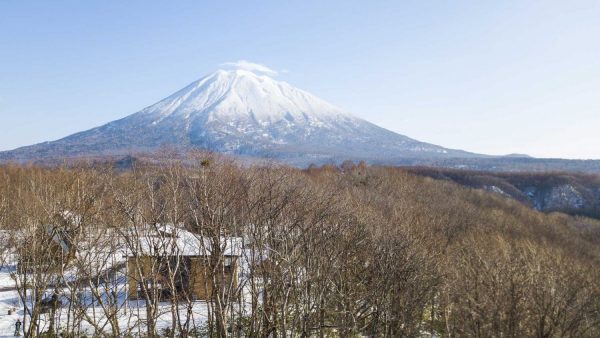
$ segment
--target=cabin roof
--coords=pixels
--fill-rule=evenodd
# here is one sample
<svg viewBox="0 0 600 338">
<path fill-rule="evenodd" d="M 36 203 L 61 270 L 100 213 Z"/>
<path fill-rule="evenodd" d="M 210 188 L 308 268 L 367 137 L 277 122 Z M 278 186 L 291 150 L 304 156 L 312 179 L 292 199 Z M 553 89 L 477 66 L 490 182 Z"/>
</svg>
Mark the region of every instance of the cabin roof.
<svg viewBox="0 0 600 338">
<path fill-rule="evenodd" d="M 170 224 L 157 224 L 155 225 L 147 225 L 143 227 L 134 227 L 129 229 L 130 236 L 135 239 L 128 247 L 126 254 L 127 258 L 138 255 L 163 256 L 209 256 L 218 249 L 225 256 L 242 256 L 242 237 L 234 237 L 220 236 L 216 238 L 203 237 L 193 233 L 181 227 Z M 213 246 L 213 244 L 218 245 L 218 248 Z"/>
</svg>

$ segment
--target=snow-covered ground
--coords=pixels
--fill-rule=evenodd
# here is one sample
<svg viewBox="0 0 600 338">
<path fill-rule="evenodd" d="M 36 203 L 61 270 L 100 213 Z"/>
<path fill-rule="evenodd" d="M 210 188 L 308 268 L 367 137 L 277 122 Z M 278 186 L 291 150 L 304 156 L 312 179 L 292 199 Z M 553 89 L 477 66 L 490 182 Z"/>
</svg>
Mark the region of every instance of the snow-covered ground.
<svg viewBox="0 0 600 338">
<path fill-rule="evenodd" d="M 9 259 L 0 270 L 0 337 L 13 337 L 17 319 L 23 321 L 24 310 L 17 291 L 15 281 L 10 275 L 16 271 L 16 264 L 13 260 Z M 114 277 L 112 289 L 116 290 L 119 310 L 118 315 L 121 332 L 129 332 L 134 336 L 145 330 L 146 310 L 144 300 L 128 300 L 126 293 L 127 287 L 124 268 Z M 85 304 L 87 308 L 86 314 L 91 320 L 83 319 L 79 327 L 81 332 L 94 333 L 94 326 L 89 322 L 92 321 L 105 330 L 110 332 L 110 327 L 102 310 L 102 306 L 95 305 L 89 289 L 83 289 L 79 297 L 79 304 Z M 201 328 L 207 321 L 208 305 L 205 301 L 197 301 L 193 303 L 191 320 L 197 328 Z M 69 292 L 67 288 L 61 288 L 61 296 L 64 306 L 56 313 L 57 332 L 65 328 L 69 314 L 68 305 Z M 172 311 L 170 302 L 160 303 L 159 310 L 160 315 L 157 321 L 157 328 L 159 332 L 163 329 L 171 327 L 172 319 Z M 248 275 L 248 265 L 241 256 L 241 263 L 240 280 L 243 281 Z M 49 314 L 43 314 L 41 318 L 40 332 L 46 331 L 49 326 Z M 251 302 L 250 291 L 245 286 L 242 290 L 243 302 L 247 308 Z M 187 309 L 183 304 L 179 310 L 182 322 L 186 320 Z M 68 280 L 75 281 L 74 271 L 69 271 L 65 274 Z M 53 289 L 48 289 L 43 298 L 52 296 Z M 123 255 L 120 260 L 115 258 L 112 264 L 121 264 Z M 8 316 L 9 309 L 16 309 L 12 314 Z M 73 312 L 71 312 L 71 324 L 73 321 Z"/>
<path fill-rule="evenodd" d="M 105 304 L 113 304 L 110 310 L 118 308 L 118 321 L 121 332 L 135 335 L 146 330 L 146 308 L 143 300 L 127 300 L 126 256 L 127 251 L 122 243 L 116 242 L 112 234 L 106 234 L 93 246 L 84 239 L 79 243 L 76 258 L 66 271 L 63 271 L 61 279 L 67 282 L 73 289 L 64 284 L 49 287 L 41 299 L 50 299 L 57 288 L 63 305 L 58 311 L 55 318 L 56 332 L 66 329 L 92 334 L 99 328 L 110 333 L 111 327 L 102 308 L 93 296 L 90 288 L 86 288 L 88 281 L 84 276 L 97 276 L 107 284 L 100 285 L 100 297 Z M 0 252 L 0 337 L 10 337 L 14 336 L 15 324 L 19 318 L 23 323 L 25 311 L 16 287 L 17 283 L 12 275 L 16 275 L 18 260 L 14 251 Z M 251 302 L 250 290 L 244 282 L 250 275 L 248 260 L 252 253 L 247 249 L 241 251 L 241 243 L 237 246 L 228 245 L 230 250 L 235 247 L 237 251 L 231 253 L 239 257 L 240 270 L 239 277 L 242 288 L 242 306 L 248 310 Z M 208 304 L 204 301 L 195 301 L 190 316 L 191 327 L 201 328 L 207 322 Z M 156 327 L 159 332 L 163 329 L 171 327 L 173 315 L 170 301 L 159 304 L 159 314 Z M 50 314 L 41 314 L 40 332 L 46 332 L 50 324 Z M 179 310 L 180 322 L 185 322 L 188 317 L 186 304 L 182 304 Z M 78 299 L 73 302 L 79 310 L 85 308 L 85 313 L 81 313 L 68 307 L 70 298 Z M 73 320 L 76 313 L 81 320 Z M 71 291 L 78 295 L 71 298 Z M 73 328 L 74 322 L 82 322 Z M 179 243 L 184 250 L 186 245 Z M 29 302 L 27 308 L 32 308 Z M 30 318 L 25 318 L 28 323 Z"/>
<path fill-rule="evenodd" d="M 8 310 L 19 305 L 17 291 L 11 290 L 6 290 L 6 288 L 14 287 L 14 282 L 10 277 L 10 273 L 15 271 L 13 268 L 2 268 L 0 271 L 0 292 L 0 337 L 4 337 L 13 336 L 14 330 L 14 325 L 18 318 L 22 318 L 23 313 L 22 311 L 8 315 Z"/>
<path fill-rule="evenodd" d="M 15 323 L 19 319 L 23 322 L 24 311 L 21 304 L 18 293 L 15 288 L 15 282 L 9 275 L 16 270 L 14 265 L 0 269 L 0 337 L 12 337 L 15 329 Z M 133 335 L 144 330 L 146 315 L 144 301 L 126 300 L 124 278 L 119 278 L 119 284 L 117 288 L 120 290 L 118 297 L 120 310 L 118 315 L 120 328 L 123 332 L 130 331 Z M 160 303 L 160 316 L 157 322 L 157 328 L 160 330 L 171 326 L 172 313 L 170 302 Z M 192 317 L 193 321 L 198 327 L 206 322 L 207 306 L 206 302 L 198 301 L 193 304 Z M 100 306 L 90 306 L 87 311 L 87 315 L 95 321 L 100 327 L 104 326 L 105 330 L 111 330 Z M 68 306 L 63 306 L 56 315 L 57 323 L 66 325 L 68 313 Z M 80 327 L 82 332 L 94 333 L 94 326 L 84 319 Z M 49 323 L 49 314 L 42 315 L 41 332 L 47 331 Z M 187 310 L 183 305 L 180 309 L 180 314 L 185 320 Z M 84 296 L 84 303 L 91 302 L 91 298 Z M 15 313 L 8 315 L 9 310 L 17 308 Z M 51 295 L 52 291 L 48 289 L 47 296 Z M 60 326 L 57 331 L 60 332 Z"/>
</svg>

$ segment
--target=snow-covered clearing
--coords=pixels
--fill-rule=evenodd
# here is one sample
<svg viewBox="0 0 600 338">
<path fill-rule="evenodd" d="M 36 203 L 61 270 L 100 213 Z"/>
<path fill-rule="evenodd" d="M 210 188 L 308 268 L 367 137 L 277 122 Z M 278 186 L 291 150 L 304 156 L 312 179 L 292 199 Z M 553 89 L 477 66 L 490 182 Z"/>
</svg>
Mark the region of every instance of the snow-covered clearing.
<svg viewBox="0 0 600 338">
<path fill-rule="evenodd" d="M 15 266 L 10 266 L 0 269 L 0 337 L 12 337 L 15 329 L 15 323 L 19 319 L 23 322 L 24 313 L 14 281 L 9 275 L 15 271 Z M 144 301 L 127 300 L 124 292 L 126 284 L 122 283 L 119 287 L 120 292 L 118 297 L 120 309 L 118 313 L 119 323 L 122 332 L 130 332 L 134 335 L 145 330 L 146 311 Z M 160 330 L 170 327 L 172 322 L 171 303 L 165 302 L 160 304 L 160 315 L 157 322 L 157 329 Z M 199 327 L 206 321 L 207 307 L 206 302 L 198 301 L 193 304 L 191 320 Z M 93 319 L 96 325 L 107 330 L 111 329 L 100 306 L 89 306 L 86 315 Z M 62 297 L 63 306 L 56 315 L 57 331 L 65 328 L 69 314 L 68 301 Z M 88 320 L 83 319 L 79 328 L 80 332 L 94 333 L 94 327 Z M 42 314 L 40 332 L 46 331 L 49 326 L 49 314 Z M 187 310 L 186 306 L 180 306 L 180 316 L 185 319 L 187 315 Z M 87 303 L 91 301 L 91 297 L 83 296 L 82 302 Z M 8 315 L 9 310 L 16 308 L 16 312 Z M 48 289 L 47 296 L 51 295 L 52 291 Z"/>
</svg>

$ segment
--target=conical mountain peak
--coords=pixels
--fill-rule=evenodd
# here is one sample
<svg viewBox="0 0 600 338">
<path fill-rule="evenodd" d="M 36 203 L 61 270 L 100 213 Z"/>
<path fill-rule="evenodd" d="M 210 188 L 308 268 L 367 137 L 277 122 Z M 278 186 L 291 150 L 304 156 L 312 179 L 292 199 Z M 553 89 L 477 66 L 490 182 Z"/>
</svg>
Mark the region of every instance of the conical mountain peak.
<svg viewBox="0 0 600 338">
<path fill-rule="evenodd" d="M 320 120 L 339 116 L 352 117 L 334 106 L 306 92 L 296 88 L 283 81 L 278 81 L 267 75 L 244 69 L 221 69 L 192 83 L 181 90 L 161 101 L 143 110 L 144 114 L 155 116 L 154 124 L 159 123 L 169 116 L 174 116 L 187 119 L 205 117 L 215 120 L 233 120 L 251 117 L 256 119 L 260 122 L 273 122 L 291 118 L 295 120 L 310 119 Z"/>
<path fill-rule="evenodd" d="M 266 66 L 245 61 L 223 64 L 219 70 L 198 80 L 160 101 L 132 115 L 96 128 L 69 136 L 60 140 L 22 148 L 2 154 L 4 158 L 20 160 L 34 158 L 63 157 L 126 154 L 138 151 L 152 151 L 166 145 L 184 149 L 205 149 L 213 151 L 246 156 L 276 158 L 291 164 L 302 165 L 347 159 L 381 161 L 402 158 L 466 157 L 474 155 L 462 151 L 452 150 L 414 140 L 395 133 L 353 116 L 314 95 L 273 78 L 277 73 Z"/>
</svg>

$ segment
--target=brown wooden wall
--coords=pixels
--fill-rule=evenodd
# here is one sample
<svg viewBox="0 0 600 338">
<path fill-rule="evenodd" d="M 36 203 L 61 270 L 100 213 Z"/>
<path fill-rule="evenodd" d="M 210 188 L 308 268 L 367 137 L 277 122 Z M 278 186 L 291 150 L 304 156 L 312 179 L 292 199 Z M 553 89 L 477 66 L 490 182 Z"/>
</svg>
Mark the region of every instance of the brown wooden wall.
<svg viewBox="0 0 600 338">
<path fill-rule="evenodd" d="M 212 292 L 210 271 L 202 257 L 189 257 L 190 263 L 190 271 L 186 281 L 187 287 L 192 294 L 192 298 L 198 300 L 208 300 Z M 138 284 L 142 279 L 137 268 L 139 262 L 142 271 L 142 275 L 147 279 L 156 275 L 155 278 L 159 280 L 163 277 L 156 273 L 159 269 L 159 258 L 151 256 L 145 256 L 141 257 L 130 257 L 127 259 L 128 297 L 132 299 L 138 299 L 137 288 Z M 237 288 L 239 283 L 239 263 L 236 258 L 231 268 L 226 268 L 222 282 L 229 283 L 233 280 L 233 288 Z"/>
</svg>

